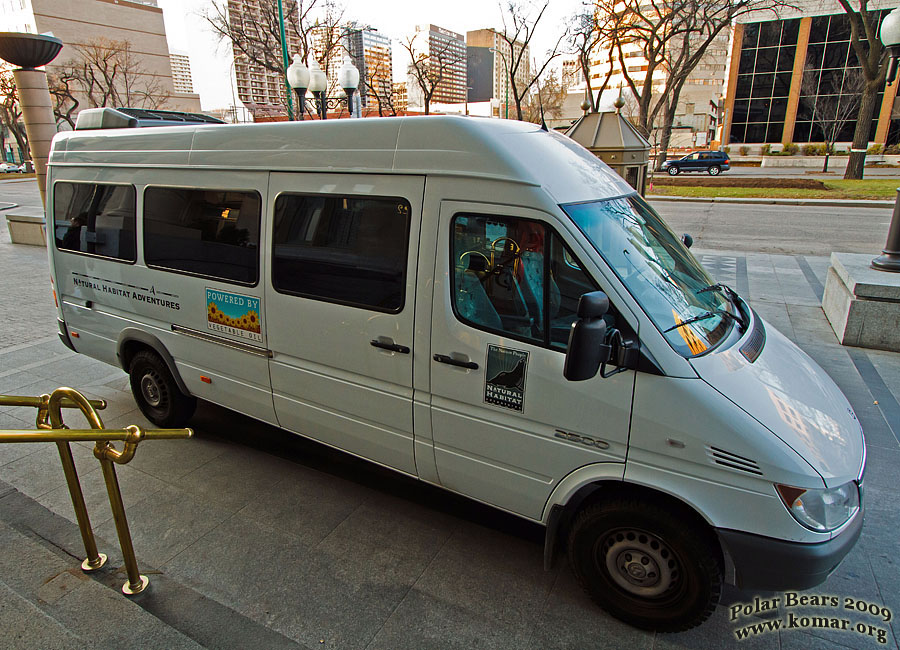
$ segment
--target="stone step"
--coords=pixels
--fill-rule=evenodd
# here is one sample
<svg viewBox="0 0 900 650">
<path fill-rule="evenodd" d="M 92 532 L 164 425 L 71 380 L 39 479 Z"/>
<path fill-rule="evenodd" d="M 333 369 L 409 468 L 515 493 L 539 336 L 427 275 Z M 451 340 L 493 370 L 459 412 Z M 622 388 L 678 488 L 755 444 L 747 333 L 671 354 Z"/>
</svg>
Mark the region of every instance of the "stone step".
<svg viewBox="0 0 900 650">
<path fill-rule="evenodd" d="M 107 566 L 89 575 L 80 571 L 83 549 L 78 527 L 0 480 L 0 588 L 0 647 L 5 647 L 3 635 L 7 629 L 19 631 L 23 638 L 10 646 L 22 650 L 64 647 L 120 648 L 132 646 L 153 649 L 189 649 L 211 647 L 227 650 L 260 647 L 270 650 L 308 650 L 306 647 L 163 574 L 138 559 L 141 573 L 150 577 L 150 585 L 146 591 L 130 598 L 123 595 L 120 588 L 127 581 L 117 543 L 97 537 L 98 548 L 109 555 Z M 44 625 L 46 630 L 34 632 Z"/>
<path fill-rule="evenodd" d="M 203 647 L 145 610 L 121 594 L 86 575 L 80 570 L 78 561 L 46 541 L 30 536 L 0 520 L 0 546 L 4 551 L 0 558 L 0 630 L 15 632 L 15 642 L 10 646 L 21 649 L 57 647 L 64 648 L 86 647 L 119 648 L 137 645 L 143 648 L 157 648 L 193 650 Z"/>
</svg>

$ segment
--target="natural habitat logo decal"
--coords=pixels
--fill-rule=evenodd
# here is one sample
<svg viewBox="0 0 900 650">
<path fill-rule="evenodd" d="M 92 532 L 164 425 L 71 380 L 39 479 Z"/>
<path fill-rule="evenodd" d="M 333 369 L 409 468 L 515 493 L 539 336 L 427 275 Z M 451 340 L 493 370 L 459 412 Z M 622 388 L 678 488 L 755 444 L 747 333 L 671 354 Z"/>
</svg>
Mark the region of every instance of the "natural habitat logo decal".
<svg viewBox="0 0 900 650">
<path fill-rule="evenodd" d="M 232 335 L 258 342 L 262 342 L 260 311 L 260 300 L 255 297 L 216 290 L 207 288 L 206 293 L 208 328 L 214 331 Z"/>
<path fill-rule="evenodd" d="M 485 402 L 517 411 L 523 411 L 528 357 L 528 352 L 488 344 L 485 377 Z"/>
</svg>

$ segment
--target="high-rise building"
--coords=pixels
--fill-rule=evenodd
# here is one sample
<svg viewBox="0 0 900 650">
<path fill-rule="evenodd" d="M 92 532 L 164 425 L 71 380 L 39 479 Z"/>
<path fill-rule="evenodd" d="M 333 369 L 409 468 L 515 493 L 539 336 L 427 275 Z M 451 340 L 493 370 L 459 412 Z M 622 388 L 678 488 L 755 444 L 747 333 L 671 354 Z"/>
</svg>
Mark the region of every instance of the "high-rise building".
<svg viewBox="0 0 900 650">
<path fill-rule="evenodd" d="M 522 61 L 515 70 L 514 78 L 519 89 L 523 89 L 531 80 L 531 73 L 529 48 L 520 42 L 516 42 L 513 47 L 495 30 L 486 28 L 467 32 L 466 41 L 469 51 L 476 60 L 469 70 L 470 85 L 473 89 L 469 94 L 469 102 L 481 102 L 493 99 L 499 101 L 500 111 L 499 116 L 506 117 L 509 113 L 509 106 L 516 106 L 508 74 L 517 60 Z M 484 77 L 489 79 L 490 93 L 487 97 L 480 89 L 485 87 Z"/>
<path fill-rule="evenodd" d="M 362 105 L 368 107 L 378 107 L 380 98 L 382 102 L 392 93 L 392 58 L 391 39 L 370 26 L 362 26 L 355 23 L 347 24 L 346 47 L 354 64 L 360 72 L 359 93 Z"/>
<path fill-rule="evenodd" d="M 393 83 L 393 103 L 394 109 L 399 113 L 408 111 L 408 83 L 404 81 Z"/>
<path fill-rule="evenodd" d="M 281 114 L 285 113 L 286 93 L 284 72 L 272 71 L 252 62 L 249 57 L 237 48 L 233 46 L 235 78 L 238 98 L 254 115 L 267 114 Z M 240 29 L 244 23 L 263 23 L 265 13 L 270 7 L 271 3 L 266 0 L 228 0 L 228 20 L 233 28 Z M 288 29 L 286 35 L 289 54 L 299 52 L 299 39 Z M 285 20 L 290 20 L 289 16 L 285 16 Z"/>
<path fill-rule="evenodd" d="M 176 92 L 189 94 L 193 93 L 193 89 L 190 60 L 186 53 L 172 51 L 170 54 L 173 84 Z"/>
<path fill-rule="evenodd" d="M 717 129 L 718 107 L 725 88 L 730 30 L 724 29 L 709 45 L 703 57 L 688 77 L 682 88 L 674 116 L 671 146 L 677 147 L 707 146 Z M 626 113 L 628 105 L 635 106 L 636 102 L 627 102 L 631 95 L 625 72 L 638 88 L 643 87 L 649 68 L 649 63 L 643 54 L 643 42 L 637 39 L 627 40 L 621 44 L 621 61 L 616 45 L 605 39 L 600 41 L 590 54 L 590 73 L 592 90 L 595 94 L 605 89 L 605 96 L 601 104 L 611 105 L 613 99 L 622 93 L 626 100 Z M 652 92 L 657 98 L 665 92 L 668 74 L 664 66 L 656 66 L 651 83 Z M 586 87 L 581 70 L 576 67 L 574 71 L 577 84 L 572 92 L 585 92 Z M 645 18 L 650 19 L 652 13 L 648 12 Z"/>
<path fill-rule="evenodd" d="M 439 70 L 442 72 L 442 79 L 438 84 L 431 99 L 432 104 L 461 104 L 465 102 L 467 90 L 466 43 L 462 35 L 432 24 L 417 26 L 413 40 L 414 53 L 428 57 L 428 64 L 435 73 Z M 409 102 L 418 105 L 414 98 L 422 91 L 417 91 L 415 82 L 409 81 Z"/>
<path fill-rule="evenodd" d="M 65 44 L 57 58 L 45 68 L 52 75 L 67 65 L 80 59 L 79 49 L 96 45 L 107 46 L 113 42 L 126 42 L 132 63 L 127 91 L 123 80 L 118 89 L 120 97 L 125 97 L 133 107 L 141 108 L 154 107 L 173 110 L 200 111 L 199 95 L 175 89 L 162 10 L 157 5 L 156 0 L 74 0 L 13 0 L 0 4 L 0 31 L 15 31 L 37 33 L 51 32 Z M 79 93 L 80 108 L 92 107 L 89 98 Z M 123 72 L 120 68 L 117 73 L 121 80 Z"/>
</svg>

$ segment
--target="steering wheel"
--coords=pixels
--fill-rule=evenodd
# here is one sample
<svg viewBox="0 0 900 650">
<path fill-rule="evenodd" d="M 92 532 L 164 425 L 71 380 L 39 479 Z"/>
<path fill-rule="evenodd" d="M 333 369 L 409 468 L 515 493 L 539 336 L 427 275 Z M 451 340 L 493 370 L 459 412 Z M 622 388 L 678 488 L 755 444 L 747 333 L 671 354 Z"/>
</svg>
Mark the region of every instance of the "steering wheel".
<svg viewBox="0 0 900 650">
<path fill-rule="evenodd" d="M 465 252 L 460 255 L 459 260 L 460 266 L 465 267 L 463 263 L 465 257 L 469 255 L 477 255 L 483 258 L 486 264 L 485 271 L 490 271 L 492 266 L 491 260 L 483 253 L 479 251 L 471 250 Z"/>
</svg>

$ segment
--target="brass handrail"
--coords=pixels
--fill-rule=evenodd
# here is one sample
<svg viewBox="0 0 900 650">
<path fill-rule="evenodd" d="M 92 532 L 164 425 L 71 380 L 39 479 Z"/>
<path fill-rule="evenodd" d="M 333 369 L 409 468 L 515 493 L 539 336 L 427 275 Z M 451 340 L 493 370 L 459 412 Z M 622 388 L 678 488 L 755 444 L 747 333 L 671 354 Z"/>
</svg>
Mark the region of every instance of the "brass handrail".
<svg viewBox="0 0 900 650">
<path fill-rule="evenodd" d="M 128 578 L 121 590 L 128 596 L 143 592 L 149 583 L 148 578 L 139 573 L 114 464 L 126 464 L 132 459 L 140 442 L 153 439 L 185 439 L 193 436 L 192 429 L 146 429 L 133 425 L 120 429 L 105 429 L 97 410 L 107 408 L 106 400 L 90 400 L 74 389 L 64 387 L 38 397 L 0 395 L 0 406 L 32 407 L 37 409 L 36 424 L 37 430 L 0 430 L 0 443 L 55 442 L 57 446 L 87 556 L 80 567 L 86 572 L 97 570 L 106 564 L 107 556 L 98 552 L 69 443 L 76 441 L 95 441 L 93 454 L 100 462 Z M 69 429 L 62 419 L 62 408 L 79 408 L 90 425 L 91 429 Z M 112 444 L 115 440 L 123 442 L 123 448 L 120 452 Z"/>
</svg>

